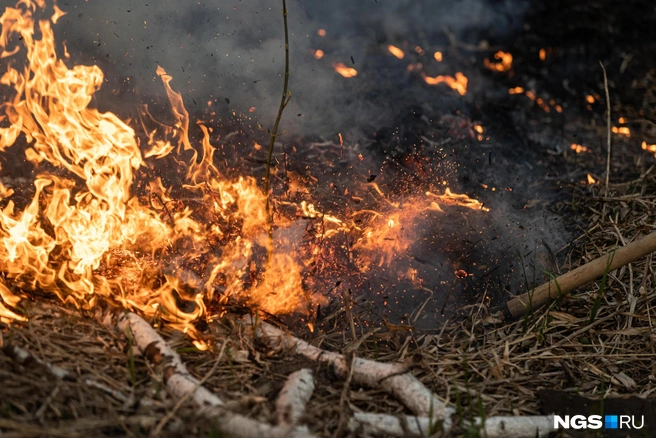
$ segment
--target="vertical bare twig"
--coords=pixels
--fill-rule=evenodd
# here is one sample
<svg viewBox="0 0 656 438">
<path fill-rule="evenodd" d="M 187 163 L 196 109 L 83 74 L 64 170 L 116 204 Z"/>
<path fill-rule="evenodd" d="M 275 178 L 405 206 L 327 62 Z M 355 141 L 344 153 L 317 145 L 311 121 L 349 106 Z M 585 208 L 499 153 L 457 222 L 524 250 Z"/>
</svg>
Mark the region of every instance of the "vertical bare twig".
<svg viewBox="0 0 656 438">
<path fill-rule="evenodd" d="M 609 183 L 610 168 L 611 152 L 611 115 L 610 98 L 609 93 L 607 76 L 605 68 L 602 62 L 600 60 L 600 65 L 602 69 L 603 73 L 604 81 L 604 86 L 606 99 L 607 115 L 607 161 L 606 166 L 605 189 L 605 197 L 608 197 Z"/>
<path fill-rule="evenodd" d="M 271 164 L 274 145 L 283 112 L 289 101 L 291 96 L 288 90 L 289 76 L 289 45 L 288 28 L 286 0 L 282 0 L 285 44 L 285 60 L 284 83 L 282 96 L 277 116 L 272 130 L 270 134 L 270 139 L 266 163 L 266 169 L 264 183 L 264 192 L 266 199 L 266 209 L 268 221 L 269 249 L 268 247 L 269 261 L 273 251 L 273 224 L 270 210 L 269 191 Z"/>
</svg>

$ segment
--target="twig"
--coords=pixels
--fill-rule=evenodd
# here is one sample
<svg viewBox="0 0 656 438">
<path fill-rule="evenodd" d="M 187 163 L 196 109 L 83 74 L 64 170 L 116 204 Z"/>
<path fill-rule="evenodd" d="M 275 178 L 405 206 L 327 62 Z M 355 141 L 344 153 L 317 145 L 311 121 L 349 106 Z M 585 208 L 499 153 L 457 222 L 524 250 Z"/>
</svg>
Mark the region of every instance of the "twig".
<svg viewBox="0 0 656 438">
<path fill-rule="evenodd" d="M 306 427 L 282 426 L 272 426 L 232 412 L 227 410 L 222 400 L 201 385 L 199 380 L 192 376 L 187 370 L 180 357 L 146 321 L 134 313 L 126 313 L 119 318 L 117 325 L 118 329 L 122 331 L 130 330 L 134 338 L 136 345 L 144 356 L 153 363 L 164 367 L 163 374 L 165 383 L 171 394 L 178 398 L 189 397 L 201 408 L 199 413 L 214 420 L 221 430 L 230 436 L 244 438 L 275 437 L 279 436 L 292 437 L 312 437 Z"/>
<path fill-rule="evenodd" d="M 607 111 L 607 160 L 606 167 L 605 190 L 605 197 L 608 197 L 609 183 L 610 168 L 611 154 L 611 113 L 610 100 L 607 77 L 606 71 L 604 65 L 600 60 L 600 65 L 603 72 Z"/>
<path fill-rule="evenodd" d="M 254 318 L 247 316 L 243 322 L 252 329 L 254 337 L 263 340 L 271 349 L 283 349 L 292 350 L 308 359 L 324 363 L 330 366 L 335 373 L 343 378 L 347 378 L 352 369 L 352 380 L 355 384 L 382 389 L 395 397 L 408 407 L 415 415 L 426 416 L 433 412 L 435 418 L 449 417 L 454 412 L 453 408 L 447 407 L 445 403 L 431 392 L 427 387 L 411 374 L 407 372 L 407 365 L 383 363 L 354 356 L 352 368 L 344 355 L 318 348 L 279 329 L 263 321 L 254 322 Z"/>
<path fill-rule="evenodd" d="M 268 229 L 269 239 L 269 259 L 271 259 L 271 255 L 273 251 L 273 225 L 270 210 L 269 194 L 270 172 L 274 145 L 283 112 L 289 101 L 290 97 L 288 92 L 289 76 L 289 43 L 288 28 L 286 0 L 282 0 L 283 10 L 282 12 L 283 16 L 285 44 L 285 60 L 284 83 L 282 96 L 277 116 L 271 133 L 266 163 L 266 167 L 264 183 L 264 193 L 266 201 L 266 209 L 269 225 Z"/>
</svg>

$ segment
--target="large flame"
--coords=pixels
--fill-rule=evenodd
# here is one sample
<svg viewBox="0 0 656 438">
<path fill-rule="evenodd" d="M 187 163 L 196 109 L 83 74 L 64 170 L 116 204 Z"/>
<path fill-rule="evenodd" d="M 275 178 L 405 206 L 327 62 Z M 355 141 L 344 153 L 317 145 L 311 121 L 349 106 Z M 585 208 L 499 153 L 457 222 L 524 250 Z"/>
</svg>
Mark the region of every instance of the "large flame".
<svg viewBox="0 0 656 438">
<path fill-rule="evenodd" d="M 0 19 L 2 30 L 0 36 L 1 60 L 24 53 L 25 62 L 10 63 L 0 81 L 9 90 L 1 108 L 0 153 L 10 147 L 26 146 L 25 155 L 40 171 L 34 182 L 32 200 L 13 200 L 13 189 L 0 184 L 0 271 L 8 281 L 0 283 L 0 321 L 24 320 L 17 307 L 24 291 L 42 290 L 53 293 L 66 302 L 85 308 L 94 306 L 99 297 L 149 316 L 158 316 L 176 328 L 195 335 L 193 323 L 206 313 L 206 306 L 233 298 L 274 314 L 305 310 L 315 298 L 303 288 L 304 270 L 317 250 L 304 255 L 294 247 L 296 239 L 285 239 L 285 233 L 292 235 L 297 218 L 276 218 L 273 253 L 267 256 L 269 219 L 265 195 L 253 177 L 226 178 L 215 166 L 209 128 L 199 124 L 203 138 L 198 146 L 189 141 L 190 120 L 181 95 L 170 87 L 171 78 L 161 66 L 156 73 L 161 79 L 175 119 L 174 126 L 161 125 L 144 110 L 143 127 L 148 134 L 146 145 L 139 141 L 133 129 L 114 114 L 89 107 L 92 97 L 103 83 L 103 72 L 96 66 L 68 66 L 57 56 L 52 26 L 64 13 L 56 7 L 50 18 L 36 19 L 44 7 L 43 1 L 19 0 L 15 8 L 7 7 Z M 388 255 L 371 263 L 390 263 L 393 255 L 408 248 L 401 233 L 405 212 L 397 206 L 380 227 L 377 213 L 366 226 L 320 212 L 306 201 L 294 205 L 297 217 L 322 219 L 316 234 L 321 241 L 339 233 L 359 233 L 359 247 L 374 251 L 383 247 Z M 136 187 L 136 171 L 145 166 L 153 170 L 161 159 L 184 165 L 185 182 L 178 187 L 165 187 L 160 177 L 155 176 Z M 453 194 L 447 189 L 444 195 L 427 194 L 421 208 L 414 206 L 412 211 L 440 211 L 439 204 L 485 210 L 481 203 L 464 195 Z M 354 69 L 335 64 L 336 71 L 348 78 L 357 75 Z M 457 73 L 458 90 L 464 95 L 467 79 Z M 193 198 L 193 208 L 181 201 Z M 156 128 L 146 128 L 151 121 Z M 197 339 L 199 349 L 205 345 Z"/>
</svg>

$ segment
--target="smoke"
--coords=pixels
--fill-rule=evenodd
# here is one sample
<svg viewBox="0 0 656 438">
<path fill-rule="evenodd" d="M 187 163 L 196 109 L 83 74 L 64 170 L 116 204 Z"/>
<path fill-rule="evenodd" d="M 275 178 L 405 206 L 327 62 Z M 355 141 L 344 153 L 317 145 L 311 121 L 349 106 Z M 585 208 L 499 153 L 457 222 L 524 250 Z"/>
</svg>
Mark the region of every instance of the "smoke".
<svg viewBox="0 0 656 438">
<path fill-rule="evenodd" d="M 132 103 L 136 96 L 144 103 L 162 100 L 164 93 L 155 73 L 158 64 L 175 78 L 171 86 L 181 91 L 192 114 L 199 116 L 208 111 L 208 102 L 220 118 L 235 112 L 248 115 L 241 122 L 270 126 L 281 97 L 284 65 L 284 37 L 280 2 L 251 0 L 155 1 L 116 0 L 112 2 L 69 0 L 59 2 L 60 8 L 68 13 L 56 26 L 75 61 L 87 64 L 94 60 L 106 72 L 110 86 L 131 93 L 117 92 L 122 103 Z M 331 134 L 357 129 L 370 131 L 391 122 L 403 105 L 423 89 L 418 86 L 406 93 L 407 85 L 418 77 L 410 77 L 403 68 L 390 68 L 388 55 L 380 50 L 386 42 L 431 45 L 446 42 L 443 29 L 448 28 L 459 38 L 466 38 L 476 43 L 479 32 L 494 35 L 516 28 L 526 7 L 526 1 L 447 0 L 431 1 L 423 0 L 309 1 L 289 0 L 289 17 L 292 99 L 282 126 L 288 133 L 309 134 Z M 346 79 L 335 73 L 331 65 L 340 62 L 357 69 L 359 73 L 356 78 Z M 316 49 L 324 50 L 325 57 L 318 60 L 313 56 Z M 316 34 L 319 28 L 326 31 L 325 38 Z"/>
</svg>

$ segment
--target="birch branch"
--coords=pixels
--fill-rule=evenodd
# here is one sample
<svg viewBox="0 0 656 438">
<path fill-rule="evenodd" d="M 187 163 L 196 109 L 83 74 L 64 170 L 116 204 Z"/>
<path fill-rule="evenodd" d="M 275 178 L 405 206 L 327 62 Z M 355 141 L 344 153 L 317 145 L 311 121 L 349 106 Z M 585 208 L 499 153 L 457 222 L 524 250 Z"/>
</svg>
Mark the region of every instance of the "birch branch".
<svg viewBox="0 0 656 438">
<path fill-rule="evenodd" d="M 353 362 L 353 382 L 361 385 L 381 389 L 389 393 L 399 400 L 418 416 L 428 416 L 432 415 L 434 419 L 442 418 L 450 422 L 450 416 L 456 411 L 449 407 L 415 377 L 409 373 L 404 365 L 383 363 L 356 357 Z M 308 359 L 329 365 L 338 376 L 345 378 L 348 374 L 349 368 L 346 358 L 341 354 L 320 349 L 277 328 L 263 321 L 254 322 L 252 317 L 248 316 L 244 320 L 246 325 L 251 326 L 255 337 L 262 340 L 272 349 L 285 349 L 292 350 Z"/>
<path fill-rule="evenodd" d="M 218 426 L 227 434 L 233 437 L 244 438 L 277 437 L 302 438 L 309 438 L 313 436 L 305 427 L 283 426 L 272 426 L 232 412 L 226 409 L 223 401 L 217 396 L 202 386 L 199 380 L 189 373 L 177 352 L 171 349 L 161 336 L 145 320 L 133 313 L 126 313 L 119 318 L 117 326 L 121 331 L 130 330 L 136 344 L 143 356 L 155 364 L 163 367 L 164 381 L 171 394 L 178 398 L 188 397 L 201 408 L 200 413 L 215 420 Z"/>
<path fill-rule="evenodd" d="M 305 368 L 290 374 L 277 399 L 276 406 L 278 417 L 278 423 L 281 425 L 296 425 L 305 413 L 307 405 L 313 393 L 315 386 L 312 370 Z"/>
<path fill-rule="evenodd" d="M 433 421 L 426 417 L 404 416 L 397 416 L 386 414 L 355 413 L 349 423 L 349 429 L 352 433 L 357 431 L 376 436 L 392 436 L 403 437 L 410 436 L 423 437 L 433 435 L 437 432 L 444 432 L 449 430 L 446 424 Z M 489 438 L 532 438 L 545 437 L 556 430 L 554 426 L 553 416 L 520 416 L 518 417 L 489 417 L 484 422 L 479 418 L 475 418 L 473 426 L 470 422 L 468 427 L 474 427 L 479 430 L 481 436 Z"/>
</svg>

